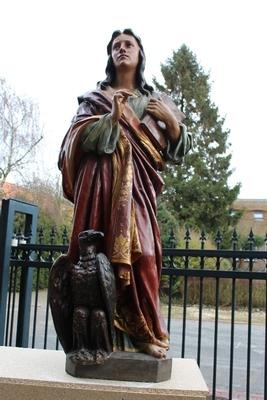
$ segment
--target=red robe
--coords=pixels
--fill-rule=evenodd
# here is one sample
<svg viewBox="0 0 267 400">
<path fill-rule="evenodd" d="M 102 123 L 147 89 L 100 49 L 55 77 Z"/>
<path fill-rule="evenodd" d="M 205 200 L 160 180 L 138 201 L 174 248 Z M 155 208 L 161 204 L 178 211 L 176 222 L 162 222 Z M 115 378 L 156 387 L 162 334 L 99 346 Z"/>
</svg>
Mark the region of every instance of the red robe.
<svg viewBox="0 0 267 400">
<path fill-rule="evenodd" d="M 166 339 L 168 335 L 165 325 L 160 313 L 159 290 L 162 256 L 160 234 L 156 216 L 156 199 L 162 188 L 163 182 L 157 171 L 163 168 L 164 162 L 162 154 L 156 148 L 140 128 L 138 119 L 129 109 L 125 111 L 120 123 L 120 136 L 115 151 L 111 154 L 98 155 L 91 152 L 82 152 L 81 147 L 81 136 L 85 128 L 89 124 L 98 120 L 100 116 L 109 113 L 111 109 L 111 102 L 104 91 L 95 91 L 87 95 L 80 107 L 75 121 L 67 133 L 62 144 L 59 160 L 59 167 L 62 171 L 64 195 L 74 203 L 74 219 L 73 230 L 69 250 L 69 255 L 74 263 L 78 259 L 78 235 L 82 230 L 93 229 L 104 232 L 103 247 L 99 250 L 105 253 L 114 267 L 115 276 L 117 274 L 116 265 L 123 264 L 130 266 L 131 284 L 123 290 L 118 289 L 118 296 L 116 310 L 115 326 L 120 330 L 127 333 L 133 340 L 139 342 L 154 343 L 156 339 Z"/>
</svg>

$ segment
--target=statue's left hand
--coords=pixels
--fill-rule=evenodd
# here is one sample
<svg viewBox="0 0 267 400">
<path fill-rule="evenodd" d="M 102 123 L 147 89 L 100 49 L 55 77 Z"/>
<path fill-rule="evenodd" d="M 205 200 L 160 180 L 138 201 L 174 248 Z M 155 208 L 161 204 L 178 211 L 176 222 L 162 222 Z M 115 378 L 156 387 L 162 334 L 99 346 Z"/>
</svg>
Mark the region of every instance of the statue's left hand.
<svg viewBox="0 0 267 400">
<path fill-rule="evenodd" d="M 149 102 L 147 106 L 146 111 L 150 114 L 155 118 L 165 123 L 166 127 L 166 130 L 171 141 L 175 141 L 179 138 L 180 134 L 180 129 L 179 125 L 175 116 L 168 106 L 162 101 L 158 99 L 152 98 Z"/>
<path fill-rule="evenodd" d="M 158 120 L 163 121 L 167 126 L 168 122 L 176 120 L 174 115 L 167 105 L 163 103 L 164 102 L 158 99 L 152 98 L 149 102 L 147 106 L 146 111 Z"/>
</svg>

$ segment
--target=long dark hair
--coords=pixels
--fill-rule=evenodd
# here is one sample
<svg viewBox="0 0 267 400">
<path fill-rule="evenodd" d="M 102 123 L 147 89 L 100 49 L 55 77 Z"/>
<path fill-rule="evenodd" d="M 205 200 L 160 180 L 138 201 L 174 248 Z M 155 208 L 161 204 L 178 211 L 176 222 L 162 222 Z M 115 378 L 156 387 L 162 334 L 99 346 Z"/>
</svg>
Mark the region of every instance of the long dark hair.
<svg viewBox="0 0 267 400">
<path fill-rule="evenodd" d="M 125 34 L 130 35 L 134 37 L 138 44 L 140 49 L 139 56 L 139 60 L 136 71 L 136 82 L 137 86 L 141 93 L 146 94 L 153 92 L 153 87 L 147 84 L 144 77 L 145 61 L 146 61 L 145 56 L 144 50 L 142 45 L 141 40 L 138 36 L 135 35 L 131 29 L 124 29 L 123 31 L 117 30 L 113 32 L 111 39 L 107 46 L 108 59 L 106 68 L 105 73 L 106 71 L 106 79 L 102 81 L 98 82 L 98 84 L 103 91 L 114 82 L 116 77 L 116 72 L 111 53 L 112 51 L 112 45 L 115 38 L 121 34 Z"/>
</svg>

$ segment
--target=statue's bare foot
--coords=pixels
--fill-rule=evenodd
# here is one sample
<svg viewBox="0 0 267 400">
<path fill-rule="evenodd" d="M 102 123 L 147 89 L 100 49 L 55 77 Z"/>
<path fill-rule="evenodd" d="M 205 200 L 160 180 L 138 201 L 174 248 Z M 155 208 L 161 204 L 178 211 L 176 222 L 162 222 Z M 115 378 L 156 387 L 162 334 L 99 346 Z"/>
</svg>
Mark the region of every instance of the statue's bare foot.
<svg viewBox="0 0 267 400">
<path fill-rule="evenodd" d="M 167 349 L 165 350 L 169 350 L 169 341 L 166 337 L 166 339 L 160 339 L 162 340 L 156 339 L 155 344 L 161 347 Z"/>
<path fill-rule="evenodd" d="M 167 354 L 167 349 L 160 346 L 156 344 L 148 343 L 138 343 L 137 346 L 141 351 L 152 356 L 156 358 L 163 359 L 165 359 Z"/>
<path fill-rule="evenodd" d="M 169 338 L 166 338 L 162 339 L 162 341 L 163 342 L 169 346 L 170 340 L 169 342 Z"/>
</svg>

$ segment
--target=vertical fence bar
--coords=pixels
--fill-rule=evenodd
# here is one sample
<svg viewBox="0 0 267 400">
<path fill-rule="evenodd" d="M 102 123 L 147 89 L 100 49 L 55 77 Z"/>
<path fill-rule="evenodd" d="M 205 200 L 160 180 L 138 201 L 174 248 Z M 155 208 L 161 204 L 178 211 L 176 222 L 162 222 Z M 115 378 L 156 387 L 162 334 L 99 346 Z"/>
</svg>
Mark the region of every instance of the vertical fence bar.
<svg viewBox="0 0 267 400">
<path fill-rule="evenodd" d="M 248 327 L 247 346 L 247 362 L 246 391 L 246 400 L 250 400 L 250 375 L 251 355 L 251 334 L 252 314 L 252 281 L 253 280 L 249 279 L 249 287 L 248 312 Z M 250 258 L 249 263 L 253 262 Z"/>
<path fill-rule="evenodd" d="M 203 277 L 200 277 L 200 281 L 199 306 L 199 312 L 198 331 L 198 336 L 197 355 L 197 362 L 200 367 L 201 349 L 201 343 L 202 325 L 202 321 L 203 301 L 203 281 L 204 281 Z M 201 241 L 201 250 L 204 250 L 206 237 L 204 231 L 202 230 L 200 239 Z M 204 257 L 201 257 L 200 262 L 200 269 L 203 270 L 204 268 Z"/>
<path fill-rule="evenodd" d="M 173 278 L 173 274 L 169 275 L 169 280 L 168 297 L 168 310 L 167 325 L 167 329 L 170 335 L 171 324 L 171 320 L 172 306 L 172 294 Z"/>
<path fill-rule="evenodd" d="M 184 358 L 185 354 L 185 347 L 186 327 L 186 319 L 187 303 L 187 299 L 188 281 L 188 277 L 184 275 L 184 287 L 183 306 L 183 315 L 182 334 L 182 339 L 181 354 L 181 358 Z M 185 248 L 188 249 L 189 247 L 189 243 L 191 239 L 189 230 L 187 228 L 185 236 Z M 185 259 L 185 269 L 188 269 L 188 257 L 186 254 Z"/>
<path fill-rule="evenodd" d="M 218 331 L 219 309 L 219 292 L 220 288 L 219 283 L 219 278 L 216 277 L 215 299 L 215 314 L 214 341 L 214 348 L 213 369 L 213 373 L 212 394 L 212 400 L 216 400 L 217 375 L 217 361 L 218 339 Z M 216 240 L 217 250 L 219 250 L 221 245 L 222 239 L 222 237 L 220 232 L 219 229 L 216 236 Z M 220 270 L 220 259 L 218 256 L 216 259 L 216 271 Z"/>
<path fill-rule="evenodd" d="M 267 399 L 267 279 L 265 282 L 265 349 L 265 353 L 264 370 L 264 399 Z M 266 264 L 265 271 L 267 271 L 267 266 Z M 267 260 L 266 261 L 267 263 Z"/>
<path fill-rule="evenodd" d="M 214 338 L 214 347 L 213 368 L 213 374 L 212 395 L 212 400 L 215 400 L 216 398 L 217 377 L 217 360 L 218 340 L 218 321 L 219 301 L 219 278 L 216 278 L 215 307 L 215 317 Z"/>
<path fill-rule="evenodd" d="M 249 279 L 249 289 L 248 310 L 248 327 L 247 348 L 247 369 L 246 390 L 246 399 L 249 400 L 250 398 L 250 375 L 251 353 L 251 331 L 252 325 L 251 327 L 252 321 L 252 279 Z M 254 241 L 254 237 L 252 229 L 251 230 L 248 238 L 249 246 L 249 250 L 252 251 L 253 249 Z M 249 271 L 252 272 L 253 268 L 253 258 L 249 257 Z"/>
<path fill-rule="evenodd" d="M 13 276 L 14 272 L 14 267 L 11 267 L 10 272 L 9 286 L 8 301 L 7 308 L 6 325 L 5 342 L 5 346 L 9 345 L 8 344 L 8 339 L 10 320 L 10 309 L 11 305 L 12 289 Z"/>
<path fill-rule="evenodd" d="M 267 279 L 265 282 L 265 350 L 264 348 L 265 352 L 264 371 L 264 399 L 266 399 L 267 397 Z M 267 234 L 266 232 L 265 241 L 265 251 L 267 251 Z M 265 272 L 267 272 L 267 259 L 265 259 Z"/>
<path fill-rule="evenodd" d="M 46 309 L 45 320 L 45 324 L 44 341 L 44 349 L 48 348 L 47 347 L 47 343 L 48 329 L 49 310 L 49 303 L 48 292 L 47 295 Z"/>
<path fill-rule="evenodd" d="M 170 274 L 169 276 L 169 280 L 168 299 L 168 311 L 167 328 L 170 335 L 171 323 L 172 301 L 172 295 L 173 281 L 174 279 L 172 274 Z M 170 234 L 168 242 L 169 242 L 169 248 L 176 248 L 176 238 L 172 227 Z M 169 268 L 174 268 L 174 263 L 173 256 L 170 256 L 169 261 Z"/>
<path fill-rule="evenodd" d="M 17 268 L 15 267 L 14 279 L 13 284 L 12 301 L 11 313 L 10 330 L 9 342 L 9 346 L 12 346 L 13 331 L 14 319 L 15 308 L 16 296 L 17 275 Z M 10 290 L 12 290 L 11 287 Z"/>
<path fill-rule="evenodd" d="M 33 270 L 27 266 L 22 269 L 21 275 L 20 292 L 19 302 L 18 317 L 17 328 L 16 347 L 28 347 L 30 324 L 31 299 L 32 295 L 32 282 Z M 38 209 L 35 205 L 31 207 L 27 208 L 24 212 L 26 216 L 24 231 L 24 235 L 26 238 L 28 243 L 35 243 L 36 239 L 37 225 Z M 29 252 L 27 257 L 29 260 Z"/>
<path fill-rule="evenodd" d="M 229 400 L 232 400 L 233 390 L 233 372 L 234 350 L 234 346 L 235 318 L 235 314 L 236 292 L 236 279 L 234 278 L 233 277 L 232 281 L 231 312 L 231 320 L 230 353 L 230 363 L 229 384 Z M 233 250 L 237 249 L 238 238 L 236 230 L 234 229 L 232 238 Z M 236 269 L 236 258 L 234 257 L 232 261 L 232 268 L 234 272 Z"/>
<path fill-rule="evenodd" d="M 38 298 L 39 290 L 39 282 L 40 272 L 40 268 L 37 268 L 36 282 L 35 295 L 34 313 L 33 324 L 32 344 L 32 348 L 36 347 L 35 346 L 36 327 L 37 317 Z"/>
<path fill-rule="evenodd" d="M 60 349 L 59 348 L 59 340 L 57 335 L 56 337 L 56 350 Z"/>
</svg>

